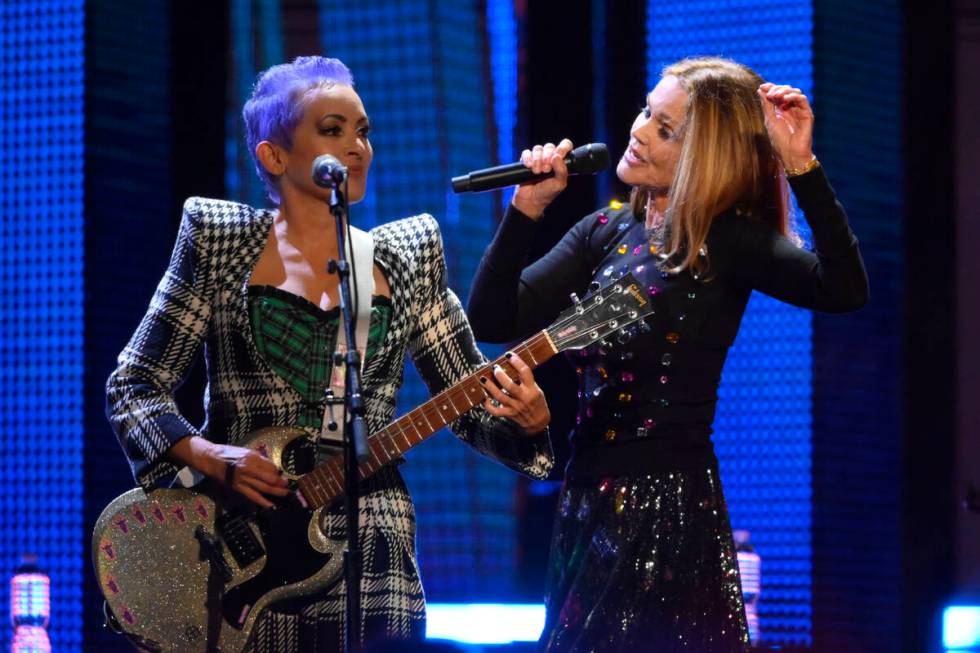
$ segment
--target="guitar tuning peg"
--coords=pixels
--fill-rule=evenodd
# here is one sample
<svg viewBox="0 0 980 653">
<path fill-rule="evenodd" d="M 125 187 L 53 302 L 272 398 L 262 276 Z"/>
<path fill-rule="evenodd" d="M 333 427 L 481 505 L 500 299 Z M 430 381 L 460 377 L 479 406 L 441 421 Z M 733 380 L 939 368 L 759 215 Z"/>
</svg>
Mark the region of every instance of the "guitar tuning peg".
<svg viewBox="0 0 980 653">
<path fill-rule="evenodd" d="M 600 282 L 596 281 L 591 281 L 588 287 L 589 291 L 593 293 L 597 292 L 601 289 L 601 285 Z"/>
<path fill-rule="evenodd" d="M 575 292 L 571 292 L 573 293 L 570 293 L 570 299 L 573 305 L 578 305 L 581 301 L 577 294 Z"/>
<path fill-rule="evenodd" d="M 631 339 L 633 334 L 629 332 L 629 330 L 625 328 L 618 330 L 616 338 L 619 344 L 626 344 Z"/>
<path fill-rule="evenodd" d="M 638 324 L 638 328 L 639 332 L 645 334 L 651 332 L 651 327 L 645 320 L 641 320 Z"/>
</svg>

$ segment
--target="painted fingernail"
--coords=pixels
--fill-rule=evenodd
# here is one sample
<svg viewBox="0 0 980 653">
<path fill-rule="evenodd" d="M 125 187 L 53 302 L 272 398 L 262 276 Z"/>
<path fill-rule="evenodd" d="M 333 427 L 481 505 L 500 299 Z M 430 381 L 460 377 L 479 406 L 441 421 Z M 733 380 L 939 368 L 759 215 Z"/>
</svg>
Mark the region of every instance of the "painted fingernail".
<svg viewBox="0 0 980 653">
<path fill-rule="evenodd" d="M 487 382 L 487 378 L 483 376 L 479 377 L 480 384 L 486 384 Z"/>
</svg>

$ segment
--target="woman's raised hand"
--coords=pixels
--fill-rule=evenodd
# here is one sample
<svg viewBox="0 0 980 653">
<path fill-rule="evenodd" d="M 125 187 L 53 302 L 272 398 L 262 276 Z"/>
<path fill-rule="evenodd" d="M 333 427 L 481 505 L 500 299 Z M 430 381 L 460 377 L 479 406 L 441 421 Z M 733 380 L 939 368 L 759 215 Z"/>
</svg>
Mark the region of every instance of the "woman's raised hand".
<svg viewBox="0 0 980 653">
<path fill-rule="evenodd" d="M 521 162 L 537 174 L 554 172 L 554 176 L 538 181 L 527 182 L 517 187 L 512 200 L 514 207 L 533 219 L 539 219 L 546 207 L 567 187 L 568 171 L 564 160 L 574 147 L 570 140 L 563 139 L 557 146 L 552 143 L 537 145 L 522 152 Z"/>
<path fill-rule="evenodd" d="M 799 88 L 769 83 L 763 83 L 758 90 L 765 116 L 766 127 L 772 144 L 783 165 L 787 170 L 802 169 L 813 159 L 812 142 L 814 116 L 807 98 Z"/>
</svg>

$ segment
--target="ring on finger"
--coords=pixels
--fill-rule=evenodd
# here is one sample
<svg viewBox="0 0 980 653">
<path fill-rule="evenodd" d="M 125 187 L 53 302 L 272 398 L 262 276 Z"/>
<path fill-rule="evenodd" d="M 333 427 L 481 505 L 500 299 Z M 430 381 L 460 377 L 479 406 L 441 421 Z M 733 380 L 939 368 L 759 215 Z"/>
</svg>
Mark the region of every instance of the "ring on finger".
<svg viewBox="0 0 980 653">
<path fill-rule="evenodd" d="M 501 402 L 496 399 L 491 399 L 490 401 L 491 405 L 495 407 L 495 408 L 499 408 L 502 406 Z"/>
</svg>

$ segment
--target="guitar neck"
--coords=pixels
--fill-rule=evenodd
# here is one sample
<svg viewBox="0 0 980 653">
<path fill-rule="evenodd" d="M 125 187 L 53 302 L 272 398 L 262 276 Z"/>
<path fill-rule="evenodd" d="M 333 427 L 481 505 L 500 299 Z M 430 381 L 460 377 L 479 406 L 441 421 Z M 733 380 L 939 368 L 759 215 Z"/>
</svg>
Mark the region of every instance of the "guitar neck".
<svg viewBox="0 0 980 653">
<path fill-rule="evenodd" d="M 498 364 L 513 380 L 518 378 L 517 372 L 503 356 L 484 366 L 368 438 L 369 459 L 358 466 L 361 478 L 368 477 L 409 450 L 427 439 L 461 415 L 483 402 L 488 395 L 479 378 L 492 376 L 493 367 Z M 310 507 L 315 509 L 327 505 L 344 493 L 344 473 L 343 456 L 337 456 L 298 479 L 299 488 Z M 542 331 L 511 350 L 534 369 L 559 352 L 546 331 Z"/>
</svg>

